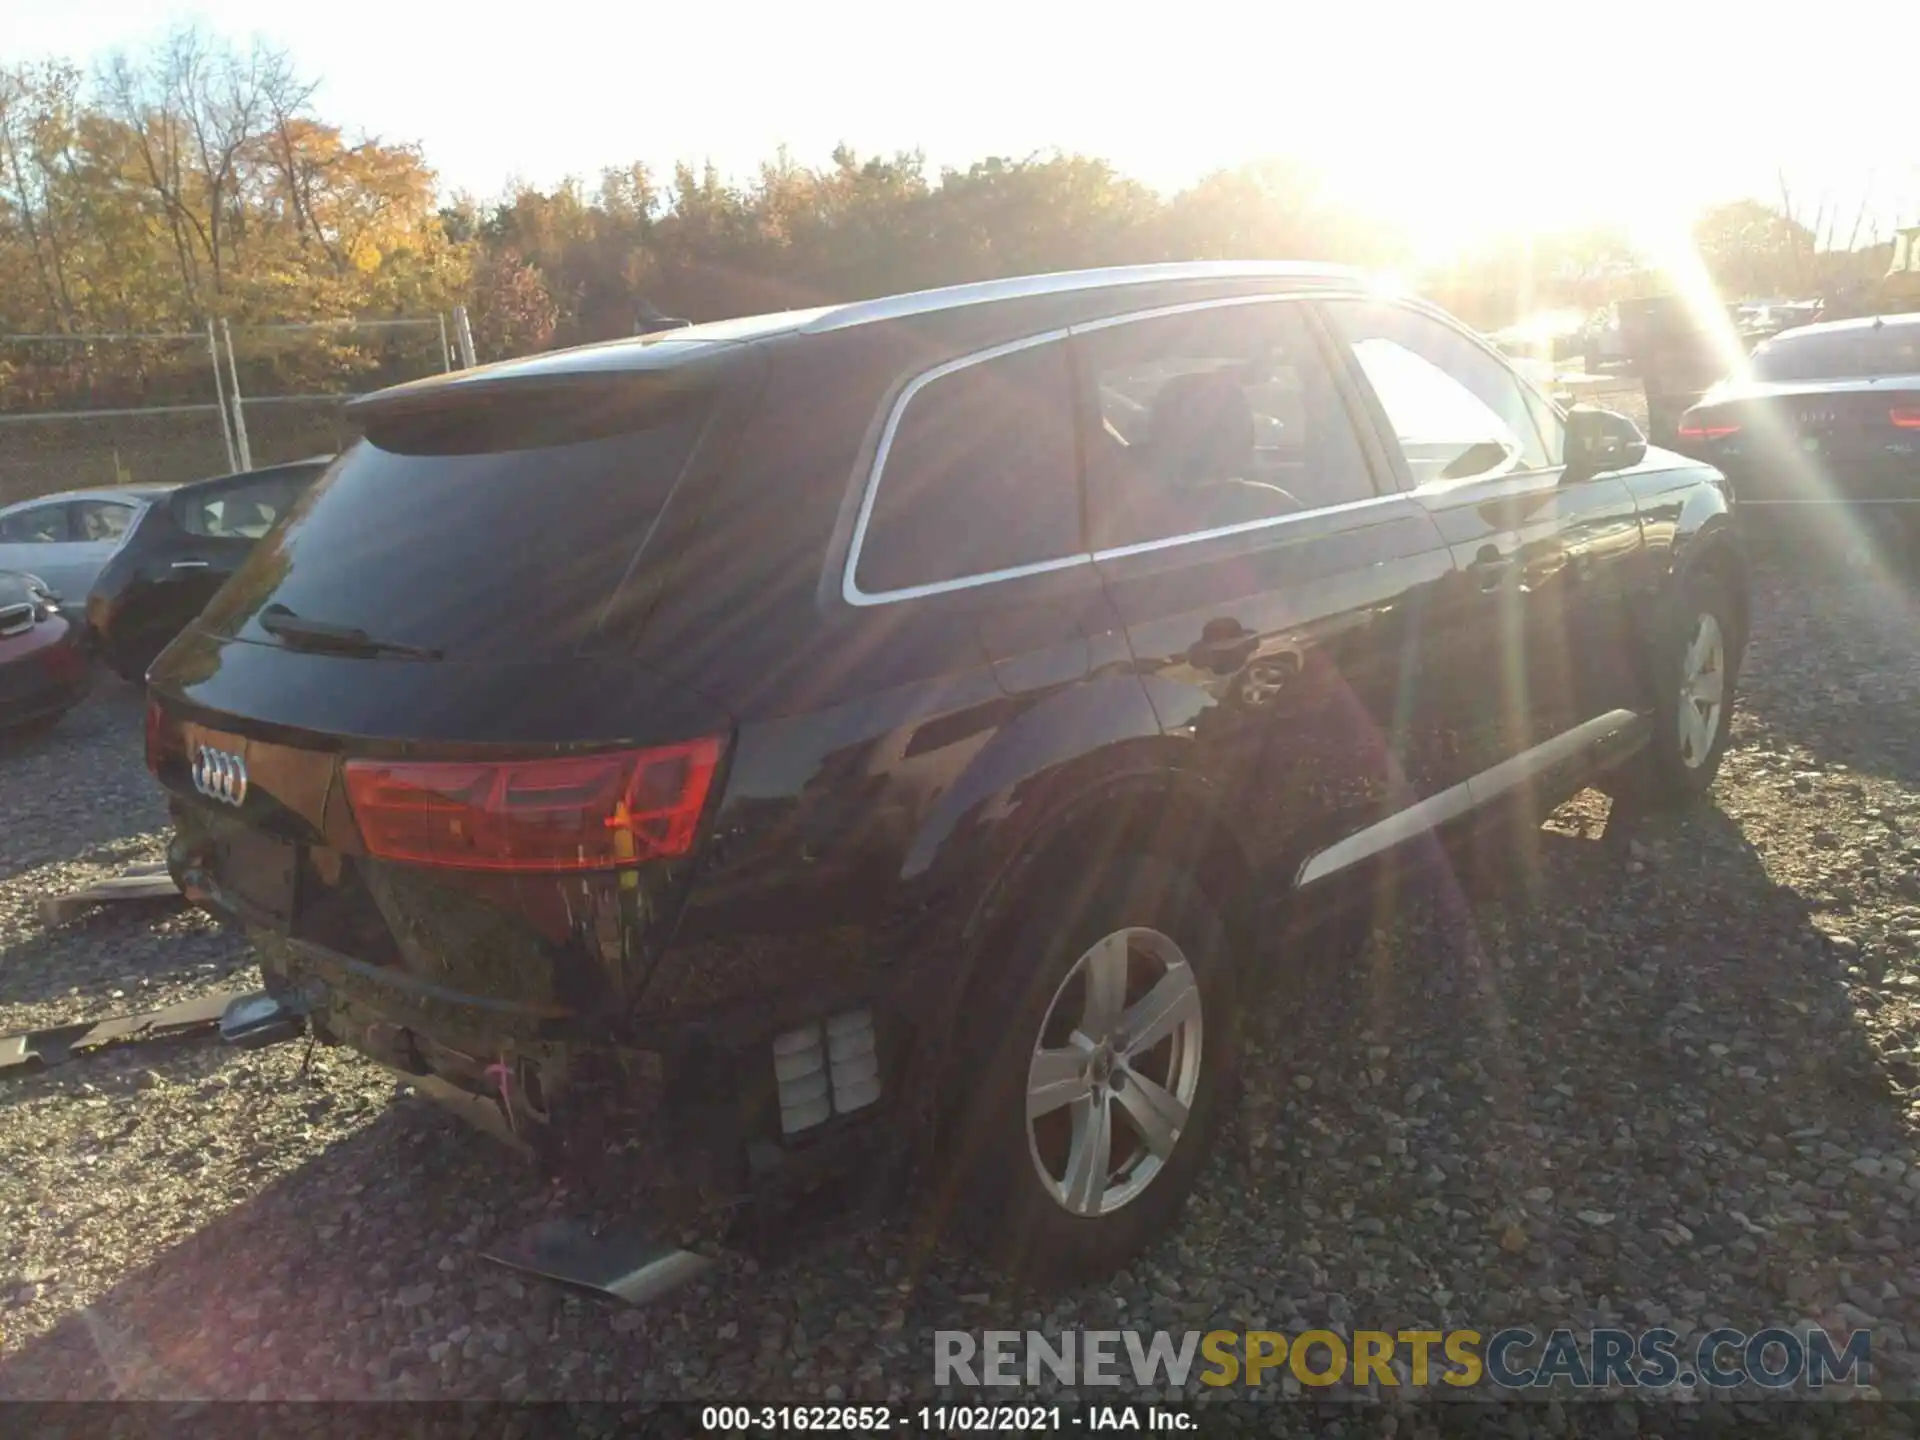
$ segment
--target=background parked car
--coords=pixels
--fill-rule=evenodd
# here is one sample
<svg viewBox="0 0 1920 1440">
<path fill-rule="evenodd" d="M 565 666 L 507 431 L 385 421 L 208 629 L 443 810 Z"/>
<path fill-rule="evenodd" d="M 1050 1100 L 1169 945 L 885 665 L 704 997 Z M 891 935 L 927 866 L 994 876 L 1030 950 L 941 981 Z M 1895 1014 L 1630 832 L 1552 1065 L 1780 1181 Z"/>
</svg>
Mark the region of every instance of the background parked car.
<svg viewBox="0 0 1920 1440">
<path fill-rule="evenodd" d="M 254 544 L 332 462 L 329 455 L 176 486 L 142 510 L 135 527 L 98 576 L 86 601 L 87 623 L 99 653 L 116 673 L 137 684 L 160 651 L 201 609 L 250 552 Z"/>
<path fill-rule="evenodd" d="M 1920 554 L 1920 313 L 1821 323 L 1784 331 L 1755 348 L 1743 373 L 1723 379 L 1681 418 L 1676 447 L 1720 468 L 1734 485 L 1746 523 L 1767 525 L 1786 521 L 1825 528 L 1832 543 L 1850 550 L 1870 537 L 1906 564 Z"/>
<path fill-rule="evenodd" d="M 62 610 L 58 595 L 38 575 L 0 570 L 0 732 L 13 733 L 54 723 L 85 696 L 88 686 L 88 665 L 78 632 Z"/>
<path fill-rule="evenodd" d="M 0 569 L 17 570 L 37 576 L 72 605 L 71 621 L 81 623 L 85 599 L 99 574 L 148 509 L 168 492 L 169 486 L 137 486 L 79 490 L 43 496 L 0 509 Z"/>
</svg>

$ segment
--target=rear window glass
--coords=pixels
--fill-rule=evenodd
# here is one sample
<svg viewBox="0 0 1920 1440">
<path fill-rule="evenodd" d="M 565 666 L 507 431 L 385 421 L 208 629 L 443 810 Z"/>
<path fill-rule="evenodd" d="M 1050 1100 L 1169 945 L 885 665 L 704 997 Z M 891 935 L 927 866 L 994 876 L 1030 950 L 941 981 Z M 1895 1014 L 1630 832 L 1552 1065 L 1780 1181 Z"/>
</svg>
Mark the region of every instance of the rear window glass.
<svg viewBox="0 0 1920 1440">
<path fill-rule="evenodd" d="M 1920 325 L 1889 325 L 1880 327 L 1779 335 L 1755 348 L 1751 358 L 1753 377 L 1764 382 L 1791 382 L 1920 374 Z"/>
<path fill-rule="evenodd" d="M 986 574 L 1072 555 L 1083 551 L 1068 347 L 1054 340 L 966 366 L 930 381 L 909 399 L 892 437 L 859 554 L 856 576 L 861 591 L 874 594 Z"/>
<path fill-rule="evenodd" d="M 655 411 L 639 428 L 587 427 L 588 439 L 561 440 L 551 423 L 538 426 L 540 443 L 492 450 L 473 448 L 478 437 L 503 440 L 509 427 L 498 403 L 436 437 L 433 432 L 383 436 L 378 428 L 341 458 L 281 529 L 259 545 L 202 618 L 213 632 L 279 644 L 258 627 L 256 615 L 270 603 L 307 620 L 359 628 L 381 641 L 438 650 L 455 660 L 525 660 L 563 657 L 587 637 L 641 547 L 693 449 L 705 411 L 690 401 Z"/>
</svg>

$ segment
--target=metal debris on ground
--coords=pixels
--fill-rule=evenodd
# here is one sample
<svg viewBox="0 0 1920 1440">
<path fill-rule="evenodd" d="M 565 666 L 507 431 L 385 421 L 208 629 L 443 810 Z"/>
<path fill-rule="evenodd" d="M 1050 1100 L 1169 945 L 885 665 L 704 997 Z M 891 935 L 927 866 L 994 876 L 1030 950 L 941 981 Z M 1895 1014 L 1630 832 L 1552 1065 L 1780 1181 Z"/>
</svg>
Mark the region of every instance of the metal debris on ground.
<svg viewBox="0 0 1920 1440">
<path fill-rule="evenodd" d="M 120 874 L 71 892 L 41 898 L 38 903 L 41 920 L 50 927 L 65 924 L 95 906 L 117 902 L 137 901 L 154 902 L 166 901 L 185 902 L 183 897 L 163 862 L 149 862 L 130 866 Z"/>
<path fill-rule="evenodd" d="M 596 1230 L 588 1221 L 550 1218 L 536 1223 L 481 1253 L 483 1259 L 523 1273 L 639 1307 L 672 1291 L 703 1273 L 712 1263 L 708 1258 L 659 1240 L 641 1229 Z"/>
<path fill-rule="evenodd" d="M 162 1009 L 96 1021 L 84 1021 L 0 1037 L 0 1079 L 14 1078 L 63 1064 L 80 1055 L 121 1043 L 180 1038 L 214 1030 L 231 1003 L 253 992 L 227 990 L 186 1001 Z"/>
</svg>

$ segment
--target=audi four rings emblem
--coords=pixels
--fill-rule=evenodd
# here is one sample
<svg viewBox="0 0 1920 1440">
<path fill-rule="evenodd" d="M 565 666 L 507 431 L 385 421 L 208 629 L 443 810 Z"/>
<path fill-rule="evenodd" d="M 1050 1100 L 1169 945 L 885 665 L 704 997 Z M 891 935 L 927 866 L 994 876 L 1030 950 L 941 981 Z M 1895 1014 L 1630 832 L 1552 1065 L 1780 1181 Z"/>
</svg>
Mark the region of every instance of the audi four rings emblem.
<svg viewBox="0 0 1920 1440">
<path fill-rule="evenodd" d="M 248 789 L 248 775 L 244 758 L 240 755 L 201 745 L 197 750 L 192 769 L 192 778 L 196 790 L 203 795 L 236 807 L 243 805 Z"/>
</svg>

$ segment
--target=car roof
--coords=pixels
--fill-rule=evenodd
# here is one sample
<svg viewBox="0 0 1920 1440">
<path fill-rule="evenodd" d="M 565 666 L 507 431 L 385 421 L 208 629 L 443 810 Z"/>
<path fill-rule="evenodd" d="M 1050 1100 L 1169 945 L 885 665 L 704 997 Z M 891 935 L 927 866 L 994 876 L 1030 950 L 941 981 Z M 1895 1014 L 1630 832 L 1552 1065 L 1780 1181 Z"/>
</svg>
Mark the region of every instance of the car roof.
<svg viewBox="0 0 1920 1440">
<path fill-rule="evenodd" d="M 149 483 L 87 488 L 45 493 L 0 505 L 0 514 L 42 504 L 97 500 L 121 503 L 136 502 L 149 502 L 177 488 L 177 483 Z"/>
<path fill-rule="evenodd" d="M 322 454 L 260 467 L 187 481 L 145 482 L 114 486 L 93 487 L 47 493 L 0 505 L 0 515 L 34 505 L 92 500 L 116 502 L 151 502 L 181 490 L 225 483 L 250 477 L 266 476 L 282 471 L 328 465 L 336 457 L 331 454 Z"/>
<path fill-rule="evenodd" d="M 1773 341 L 1789 338 L 1795 339 L 1815 335 L 1854 333 L 1883 328 L 1920 327 L 1920 312 L 1870 316 L 1821 322 L 1787 329 L 1772 337 Z"/>
<path fill-rule="evenodd" d="M 258 467 L 245 471 L 237 471 L 181 483 L 170 488 L 176 491 L 198 489 L 217 486 L 248 479 L 268 476 L 285 471 L 326 466 L 336 458 L 330 453 Z"/>
<path fill-rule="evenodd" d="M 1048 273 L 970 283 L 847 303 L 742 317 L 553 351 L 413 381 L 365 396 L 347 406 L 350 418 L 416 400 L 429 403 L 436 397 L 491 390 L 495 384 L 551 377 L 664 370 L 742 343 L 788 334 L 819 334 L 990 303 L 1181 281 L 1283 280 L 1319 282 L 1361 281 L 1363 271 L 1329 264 L 1285 261 L 1190 261 Z"/>
</svg>

